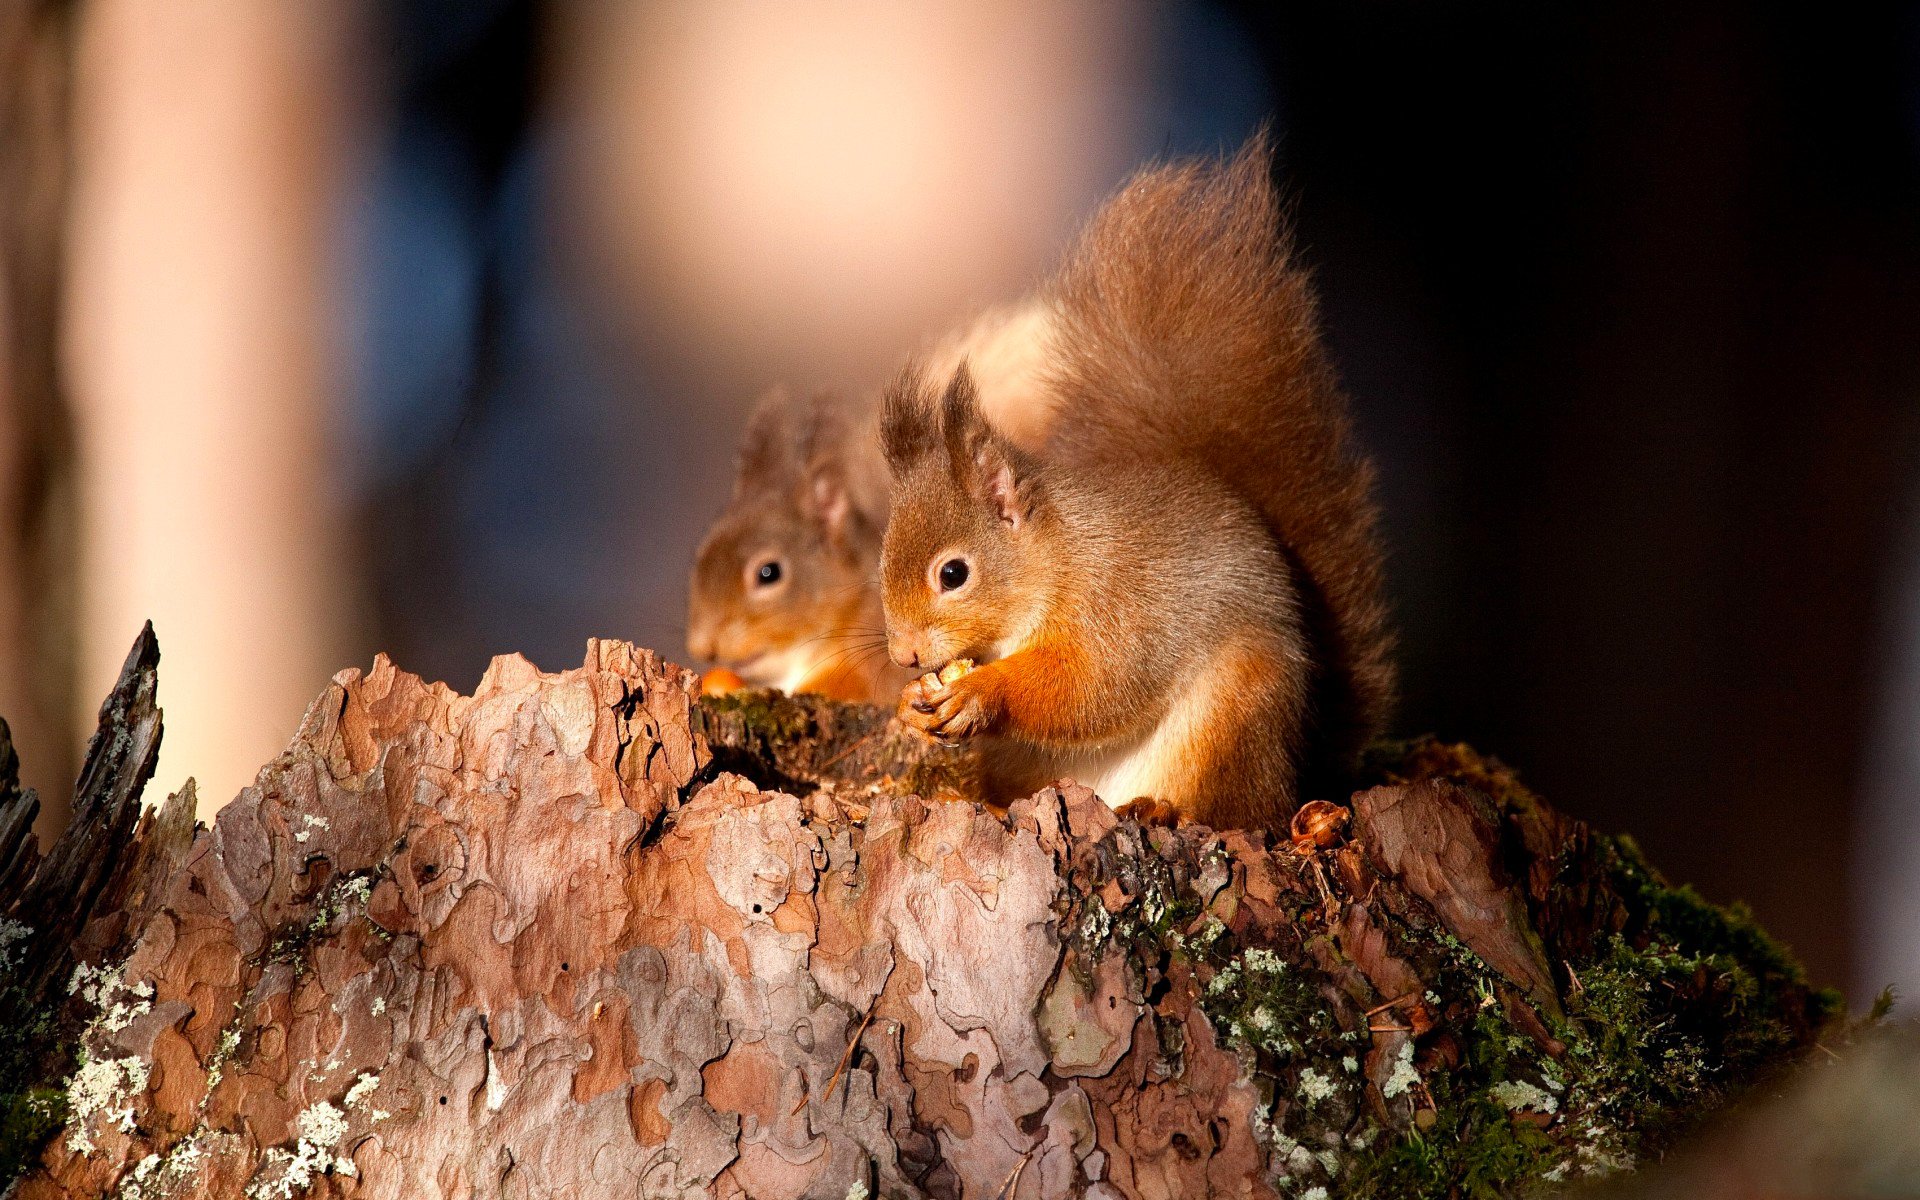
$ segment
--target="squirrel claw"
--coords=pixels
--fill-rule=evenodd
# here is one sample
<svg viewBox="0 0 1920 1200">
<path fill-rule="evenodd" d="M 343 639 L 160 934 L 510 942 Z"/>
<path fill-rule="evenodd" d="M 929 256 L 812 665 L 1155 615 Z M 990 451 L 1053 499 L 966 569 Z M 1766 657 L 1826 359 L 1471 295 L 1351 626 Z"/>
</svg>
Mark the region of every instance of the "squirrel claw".
<svg viewBox="0 0 1920 1200">
<path fill-rule="evenodd" d="M 902 722 L 920 730 L 944 745 L 956 745 L 971 735 L 982 731 L 986 723 L 986 709 L 977 691 L 957 680 L 943 687 L 931 688 L 921 681 L 910 684 L 904 693 L 898 715 Z"/>
</svg>

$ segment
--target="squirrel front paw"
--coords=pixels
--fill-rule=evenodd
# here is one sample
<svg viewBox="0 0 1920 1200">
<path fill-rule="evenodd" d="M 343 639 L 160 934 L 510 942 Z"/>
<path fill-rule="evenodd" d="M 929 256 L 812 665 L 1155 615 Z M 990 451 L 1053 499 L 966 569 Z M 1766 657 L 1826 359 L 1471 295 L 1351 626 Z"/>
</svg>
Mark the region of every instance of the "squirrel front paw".
<svg viewBox="0 0 1920 1200">
<path fill-rule="evenodd" d="M 939 676 L 929 674 L 916 679 L 903 690 L 898 716 L 901 721 L 947 744 L 954 744 L 968 737 L 987 732 L 994 719 L 994 710 L 983 677 L 976 673 L 952 674 L 943 670 Z"/>
</svg>

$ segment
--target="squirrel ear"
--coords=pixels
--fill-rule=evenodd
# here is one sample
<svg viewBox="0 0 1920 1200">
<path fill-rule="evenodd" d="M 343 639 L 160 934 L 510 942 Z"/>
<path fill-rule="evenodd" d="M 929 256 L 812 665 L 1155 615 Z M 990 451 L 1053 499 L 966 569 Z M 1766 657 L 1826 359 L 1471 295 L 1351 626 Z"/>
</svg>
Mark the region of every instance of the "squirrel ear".
<svg viewBox="0 0 1920 1200">
<path fill-rule="evenodd" d="M 793 456 L 791 418 L 792 400 L 784 387 L 774 387 L 761 396 L 754 406 L 740 444 L 736 478 L 736 491 L 761 484 L 787 472 L 791 467 Z"/>
<path fill-rule="evenodd" d="M 981 489 L 983 496 L 1000 520 L 1016 530 L 1028 520 L 1029 506 L 1014 467 L 997 447 L 990 445 L 981 456 L 978 465 L 981 475 Z"/>
<path fill-rule="evenodd" d="M 977 392 L 968 367 L 964 362 L 955 373 L 943 399 L 943 424 L 949 457 L 958 476 L 987 504 L 1001 521 L 1016 529 L 1030 517 L 1032 502 L 1032 479 L 1027 464 L 988 424 L 978 406 Z"/>
<path fill-rule="evenodd" d="M 836 465 L 822 464 L 816 466 L 808 479 L 806 501 L 814 518 L 818 522 L 830 541 L 837 543 L 845 543 L 854 511 L 844 477 Z"/>
<path fill-rule="evenodd" d="M 844 548 L 850 544 L 853 523 L 858 519 L 846 464 L 847 447 L 854 436 L 844 401 L 831 394 L 824 393 L 814 396 L 806 408 L 806 421 L 801 447 L 804 464 L 804 477 L 800 482 L 799 507 L 815 521 L 829 542 Z"/>
</svg>

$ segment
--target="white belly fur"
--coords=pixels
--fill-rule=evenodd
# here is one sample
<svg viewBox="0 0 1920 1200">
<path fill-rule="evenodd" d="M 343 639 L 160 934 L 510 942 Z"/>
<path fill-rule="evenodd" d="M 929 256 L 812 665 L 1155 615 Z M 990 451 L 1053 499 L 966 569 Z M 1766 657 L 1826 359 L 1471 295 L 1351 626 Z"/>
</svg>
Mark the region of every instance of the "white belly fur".
<svg viewBox="0 0 1920 1200">
<path fill-rule="evenodd" d="M 1170 787 L 1204 765 L 1190 761 L 1189 752 L 1214 711 L 1218 689 L 1225 684 L 1223 667 L 1230 654 L 1223 651 L 1198 671 L 1156 726 L 1139 740 L 1065 763 L 1063 773 L 1093 789 L 1109 806 L 1118 807 L 1140 797 L 1167 800 L 1174 787 Z"/>
</svg>

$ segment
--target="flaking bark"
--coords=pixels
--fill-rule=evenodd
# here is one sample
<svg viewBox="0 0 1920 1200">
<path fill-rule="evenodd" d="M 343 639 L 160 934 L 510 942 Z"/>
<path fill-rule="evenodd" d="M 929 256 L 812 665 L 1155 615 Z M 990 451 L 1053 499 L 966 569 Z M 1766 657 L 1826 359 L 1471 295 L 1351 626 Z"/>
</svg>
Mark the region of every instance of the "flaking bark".
<svg viewBox="0 0 1920 1200">
<path fill-rule="evenodd" d="M 621 642 L 592 641 L 582 668 L 546 675 L 516 656 L 496 660 L 470 698 L 378 662 L 337 676 L 279 757 L 179 853 L 147 851 L 179 815 L 144 823 L 118 874 L 157 880 L 113 889 L 74 942 L 116 973 L 68 1003 L 102 1098 L 82 1094 L 16 1196 L 448 1196 L 997 1197 L 1487 1193 L 1622 1168 L 1810 1039 L 1831 1006 L 1757 930 L 1658 881 L 1630 849 L 1548 809 L 1494 763 L 1429 741 L 1384 751 L 1331 844 L 1124 821 L 1084 788 L 1065 784 L 995 812 L 927 797 L 965 792 L 967 769 L 869 710 L 759 695 L 702 703 L 691 675 Z"/>
</svg>

